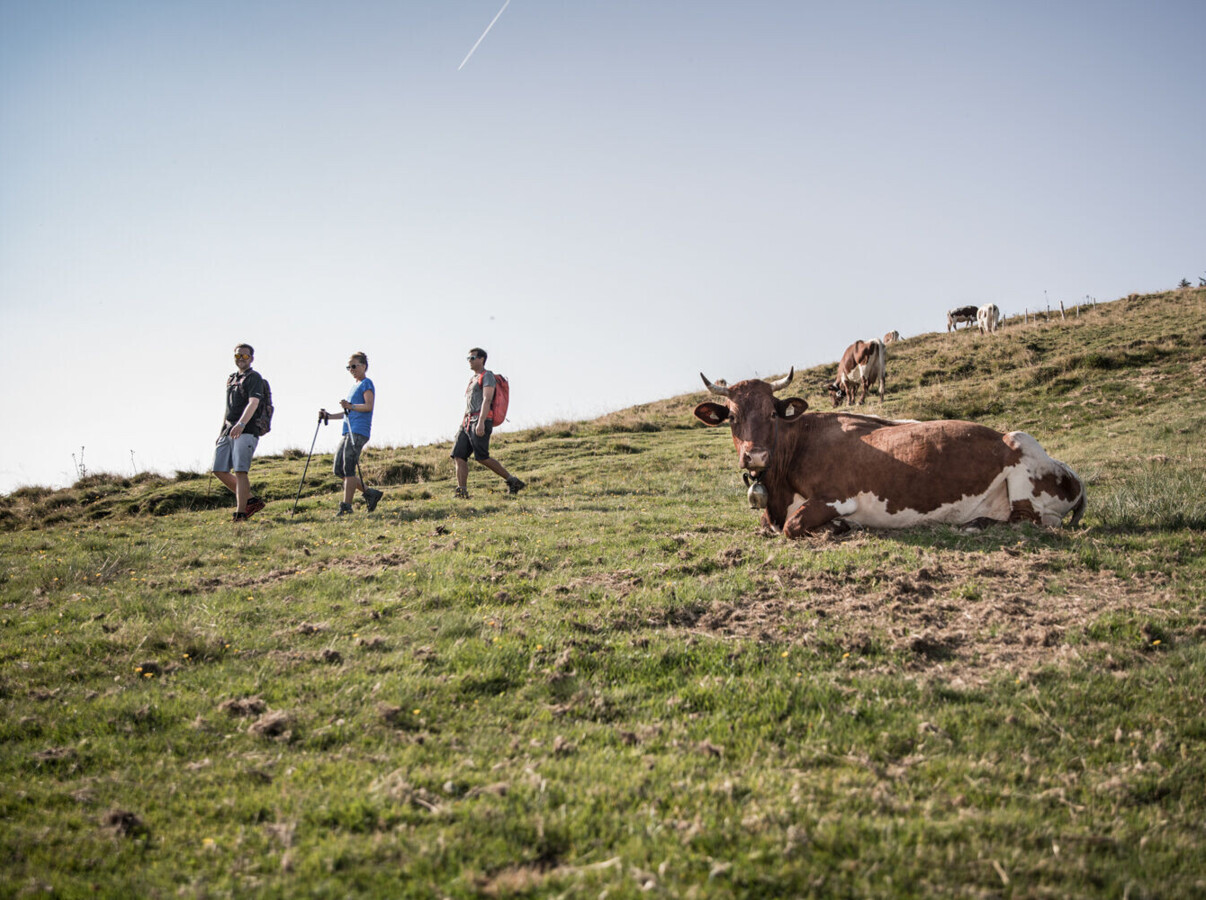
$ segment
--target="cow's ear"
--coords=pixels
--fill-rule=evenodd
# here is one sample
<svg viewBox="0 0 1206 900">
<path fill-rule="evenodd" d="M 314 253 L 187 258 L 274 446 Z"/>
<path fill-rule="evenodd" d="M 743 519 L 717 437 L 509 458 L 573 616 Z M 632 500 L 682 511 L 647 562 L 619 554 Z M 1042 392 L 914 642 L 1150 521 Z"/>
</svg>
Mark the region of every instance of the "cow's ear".
<svg viewBox="0 0 1206 900">
<path fill-rule="evenodd" d="M 729 410 L 727 406 L 711 402 L 705 402 L 696 407 L 694 411 L 695 416 L 706 425 L 712 426 L 716 426 L 722 423 L 729 415 Z"/>
<path fill-rule="evenodd" d="M 776 413 L 779 417 L 785 420 L 792 420 L 800 416 L 808 407 L 808 402 L 800 398 L 775 399 L 775 401 Z"/>
</svg>

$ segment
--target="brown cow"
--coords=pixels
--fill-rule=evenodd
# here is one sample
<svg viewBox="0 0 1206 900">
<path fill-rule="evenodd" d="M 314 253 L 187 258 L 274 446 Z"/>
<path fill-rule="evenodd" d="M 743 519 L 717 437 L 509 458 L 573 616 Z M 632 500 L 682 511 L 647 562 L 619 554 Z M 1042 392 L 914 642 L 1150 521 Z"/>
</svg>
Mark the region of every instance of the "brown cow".
<svg viewBox="0 0 1206 900">
<path fill-rule="evenodd" d="M 984 426 L 964 421 L 897 421 L 846 412 L 803 414 L 808 404 L 800 398 L 779 399 L 772 393 L 788 386 L 795 372 L 772 384 L 754 378 L 721 388 L 700 374 L 709 391 L 725 399 L 723 403 L 705 402 L 695 408 L 695 416 L 712 427 L 729 420 L 740 467 L 751 481 L 750 505 L 764 509 L 763 523 L 793 539 L 827 525 L 899 528 L 935 523 L 960 525 L 1028 521 L 1056 527 L 1071 510 L 1073 527 L 1080 522 L 1085 506 L 1084 484 L 1070 467 L 1050 457 L 1033 437 L 1023 432 L 1001 433 Z"/>
<path fill-rule="evenodd" d="M 841 405 L 843 399 L 849 405 L 854 405 L 856 394 L 861 386 L 860 406 L 865 402 L 869 386 L 877 381 L 880 400 L 883 403 L 885 391 L 887 350 L 881 340 L 866 342 L 860 340 L 846 348 L 839 363 L 835 381 L 826 385 L 835 407 Z"/>
</svg>

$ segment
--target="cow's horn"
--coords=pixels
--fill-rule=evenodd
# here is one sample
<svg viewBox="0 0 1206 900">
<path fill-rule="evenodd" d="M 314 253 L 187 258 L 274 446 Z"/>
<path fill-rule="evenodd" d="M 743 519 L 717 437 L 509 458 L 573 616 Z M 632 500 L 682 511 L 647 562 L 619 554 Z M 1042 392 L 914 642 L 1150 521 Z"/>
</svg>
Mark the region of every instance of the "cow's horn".
<svg viewBox="0 0 1206 900">
<path fill-rule="evenodd" d="M 728 397 L 729 393 L 727 386 L 718 386 L 709 381 L 705 375 L 701 372 L 700 374 L 701 378 L 711 393 L 721 396 Z"/>
<path fill-rule="evenodd" d="M 769 382 L 773 392 L 786 388 L 791 382 L 794 376 L 794 365 L 790 370 L 787 376 L 777 381 Z"/>
</svg>

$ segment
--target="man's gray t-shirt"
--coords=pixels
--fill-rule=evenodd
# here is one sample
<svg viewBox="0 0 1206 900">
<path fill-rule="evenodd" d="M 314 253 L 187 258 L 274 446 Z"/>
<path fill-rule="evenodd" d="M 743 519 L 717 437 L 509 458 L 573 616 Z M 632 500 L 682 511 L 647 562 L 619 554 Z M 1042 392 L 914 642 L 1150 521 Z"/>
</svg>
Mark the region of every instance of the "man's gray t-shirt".
<svg viewBox="0 0 1206 900">
<path fill-rule="evenodd" d="M 466 402 L 465 416 L 471 421 L 476 421 L 480 413 L 483 402 L 484 387 L 496 387 L 496 382 L 494 374 L 486 369 L 479 375 L 475 374 L 471 379 L 465 392 Z"/>
</svg>

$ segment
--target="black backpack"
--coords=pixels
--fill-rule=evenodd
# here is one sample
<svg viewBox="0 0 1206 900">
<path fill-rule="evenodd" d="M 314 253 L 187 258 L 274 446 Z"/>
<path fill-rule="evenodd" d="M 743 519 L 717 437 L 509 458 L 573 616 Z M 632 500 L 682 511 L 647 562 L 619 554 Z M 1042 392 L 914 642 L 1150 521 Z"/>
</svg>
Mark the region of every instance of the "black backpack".
<svg viewBox="0 0 1206 900">
<path fill-rule="evenodd" d="M 271 428 L 271 422 L 274 411 L 271 389 L 267 379 L 263 379 L 264 396 L 257 408 L 252 421 L 255 429 L 261 437 L 269 433 Z"/>
<path fill-rule="evenodd" d="M 263 436 L 270 432 L 274 407 L 269 382 L 261 375 L 264 396 L 248 424 L 247 430 L 259 436 Z M 246 393 L 244 386 L 245 376 L 241 376 L 236 373 L 229 378 L 228 385 L 236 385 L 240 393 Z"/>
</svg>

